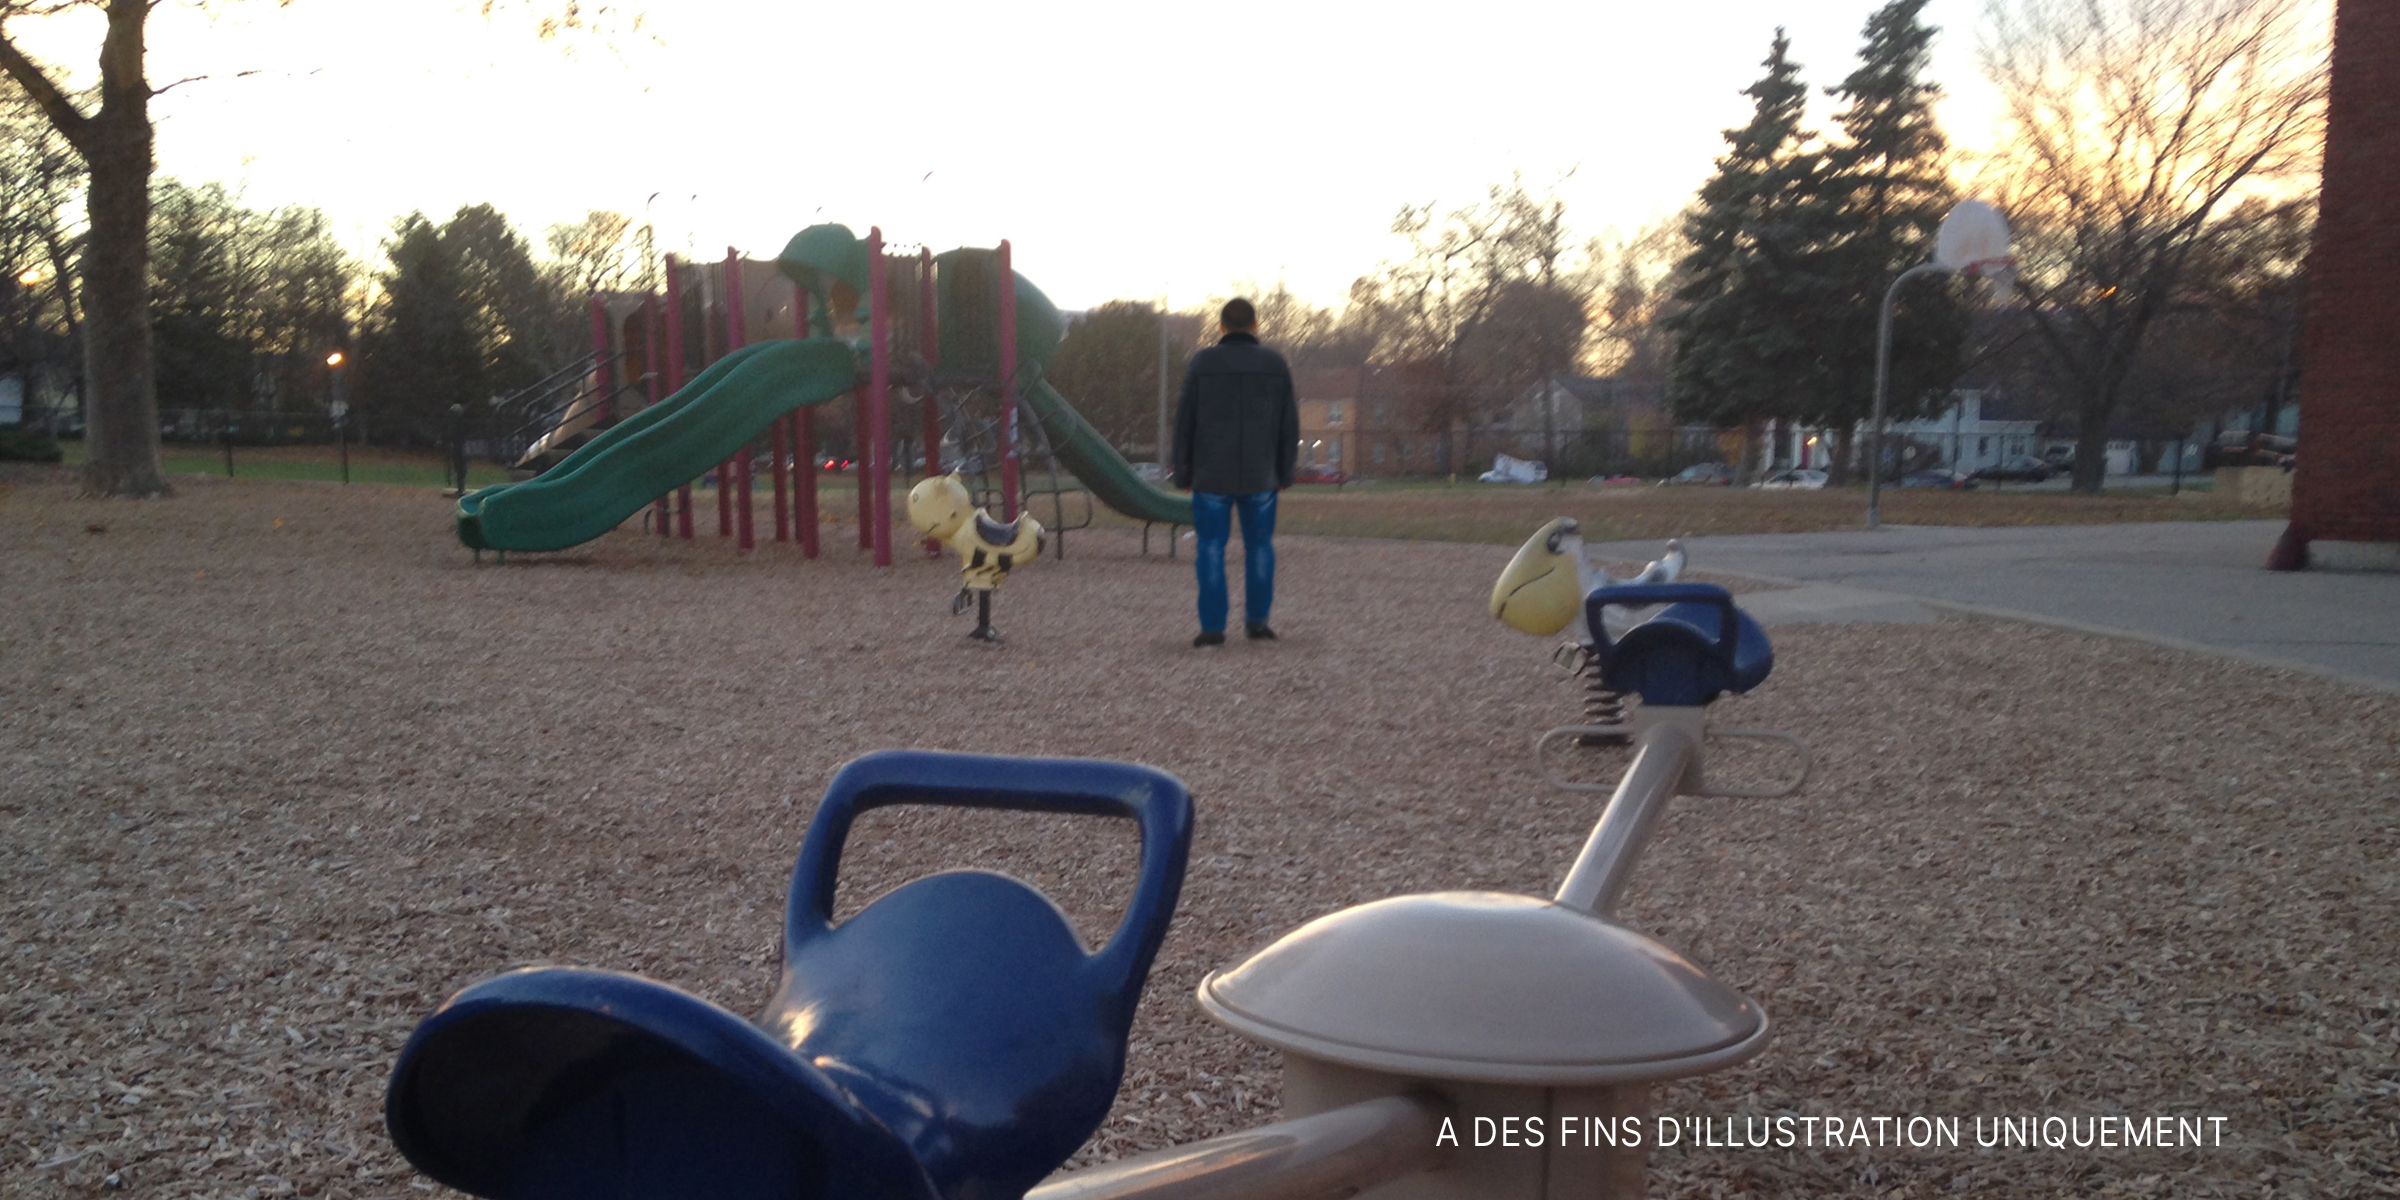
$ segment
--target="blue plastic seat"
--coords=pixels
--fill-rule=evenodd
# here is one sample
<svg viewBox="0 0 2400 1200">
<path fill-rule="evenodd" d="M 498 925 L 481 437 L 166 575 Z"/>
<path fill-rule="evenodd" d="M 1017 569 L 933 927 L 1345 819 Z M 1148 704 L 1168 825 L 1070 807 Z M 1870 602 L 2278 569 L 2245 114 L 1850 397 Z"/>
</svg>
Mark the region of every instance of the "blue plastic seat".
<svg viewBox="0 0 2400 1200">
<path fill-rule="evenodd" d="M 1068 1159 L 1105 1117 L 1119 1086 L 1134 1008 L 1178 898 L 1192 827 L 1190 795 L 1171 775 L 1127 764 L 888 751 L 851 762 L 834 779 L 805 840 L 791 881 L 781 986 L 755 1023 L 666 985 L 614 972 L 556 968 L 516 971 L 465 989 L 420 1025 L 403 1050 L 386 1098 L 386 1125 L 400 1151 L 434 1180 L 493 1200 L 888 1198 L 892 1200 L 1015 1200 Z M 1141 824 L 1142 870 L 1124 919 L 1105 947 L 1087 954 L 1064 915 L 1042 894 L 1002 874 L 948 871 L 894 889 L 839 926 L 830 919 L 841 849 L 858 813 L 893 804 L 928 804 L 1131 817 Z"/>
<path fill-rule="evenodd" d="M 1773 668 L 1772 648 L 1762 628 L 1736 605 L 1722 586 L 1699 583 L 1621 585 L 1594 589 L 1585 599 L 1588 628 L 1605 631 L 1602 613 L 1607 606 L 1668 606 L 1613 640 L 1603 632 L 1597 650 L 1603 684 L 1613 690 L 1640 694 L 1647 705 L 1703 706 L 1724 692 L 1743 693 L 1763 682 Z"/>
</svg>

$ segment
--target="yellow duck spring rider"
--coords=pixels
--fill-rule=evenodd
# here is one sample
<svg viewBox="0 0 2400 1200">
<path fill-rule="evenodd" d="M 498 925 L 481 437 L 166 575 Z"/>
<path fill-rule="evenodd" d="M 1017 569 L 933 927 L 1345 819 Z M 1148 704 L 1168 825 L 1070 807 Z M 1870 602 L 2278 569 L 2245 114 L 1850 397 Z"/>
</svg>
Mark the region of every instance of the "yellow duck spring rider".
<svg viewBox="0 0 2400 1200">
<path fill-rule="evenodd" d="M 962 563 L 962 589 L 952 603 L 953 613 L 963 612 L 972 597 L 978 608 L 978 626 L 967 636 L 985 642 L 998 642 L 1001 636 L 990 624 L 990 596 L 1015 565 L 1038 558 L 1044 546 L 1042 526 L 1027 513 L 1006 524 L 992 519 L 984 510 L 973 506 L 970 493 L 959 474 L 926 479 L 912 488 L 906 501 L 910 523 L 924 535 L 943 543 L 958 554 Z"/>
</svg>

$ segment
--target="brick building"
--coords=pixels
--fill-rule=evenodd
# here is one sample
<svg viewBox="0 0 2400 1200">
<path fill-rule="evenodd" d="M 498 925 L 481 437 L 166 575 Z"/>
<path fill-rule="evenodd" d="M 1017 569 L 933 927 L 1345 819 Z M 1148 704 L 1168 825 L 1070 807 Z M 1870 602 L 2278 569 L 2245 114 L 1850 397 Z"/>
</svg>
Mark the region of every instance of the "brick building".
<svg viewBox="0 0 2400 1200">
<path fill-rule="evenodd" d="M 2383 543 L 2369 554 L 2379 560 L 2400 560 L 2400 553 L 2380 553 L 2400 544 L 2400 4 L 2390 0 L 2338 0 L 2322 193 L 2309 274 L 2303 368 L 2307 391 L 2306 435 L 2295 471 L 2290 525 L 2269 562 L 2279 570 L 2307 566 L 2310 542 Z"/>
</svg>

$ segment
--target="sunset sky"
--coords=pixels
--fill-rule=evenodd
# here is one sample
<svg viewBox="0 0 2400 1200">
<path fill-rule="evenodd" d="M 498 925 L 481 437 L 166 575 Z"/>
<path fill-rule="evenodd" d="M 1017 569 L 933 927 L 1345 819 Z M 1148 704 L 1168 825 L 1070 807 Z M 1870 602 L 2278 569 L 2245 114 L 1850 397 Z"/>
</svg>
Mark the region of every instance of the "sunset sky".
<svg viewBox="0 0 2400 1200">
<path fill-rule="evenodd" d="M 327 209 L 353 252 L 372 260 L 394 217 L 490 201 L 529 235 L 598 207 L 655 221 L 662 247 L 718 257 L 729 243 L 764 258 L 803 225 L 832 219 L 938 249 L 1012 239 L 1020 269 L 1065 307 L 1165 295 L 1182 305 L 1255 278 L 1328 303 L 1398 247 L 1387 226 L 1403 202 L 1470 202 L 1517 170 L 1537 189 L 1557 182 L 1578 236 L 1632 230 L 1676 212 L 1707 174 L 1778 23 L 1788 26 L 1807 81 L 1822 89 L 1849 71 L 1871 0 L 1690 0 L 1684 3 L 1307 3 L 1218 9 L 1097 2 L 779 4 L 702 0 L 655 6 L 644 36 L 542 43 L 522 14 L 485 20 L 461 0 L 231 0 L 216 16 L 170 4 L 152 19 L 153 84 L 195 76 L 157 101 L 161 173 L 240 187 L 253 208 L 302 203 Z M 1933 0 L 1944 122 L 1964 146 L 1989 144 L 1994 103 L 1973 62 L 1980 0 Z M 9 25 L 29 52 L 89 78 L 98 23 L 76 15 Z"/>
</svg>

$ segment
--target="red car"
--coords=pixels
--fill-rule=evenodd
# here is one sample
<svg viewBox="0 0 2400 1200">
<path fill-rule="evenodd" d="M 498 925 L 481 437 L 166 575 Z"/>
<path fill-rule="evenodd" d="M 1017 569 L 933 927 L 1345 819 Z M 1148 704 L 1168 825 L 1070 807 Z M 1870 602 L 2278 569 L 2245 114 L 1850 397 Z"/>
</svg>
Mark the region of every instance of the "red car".
<svg viewBox="0 0 2400 1200">
<path fill-rule="evenodd" d="M 1296 469 L 1294 476 L 1294 484 L 1328 484 L 1339 486 L 1346 482 L 1346 475 L 1341 469 L 1325 464 L 1309 464 Z"/>
</svg>

